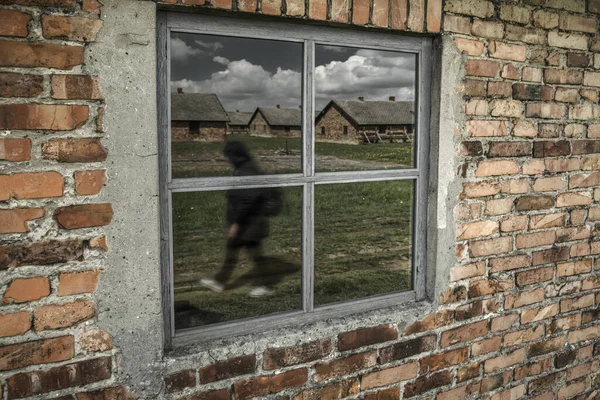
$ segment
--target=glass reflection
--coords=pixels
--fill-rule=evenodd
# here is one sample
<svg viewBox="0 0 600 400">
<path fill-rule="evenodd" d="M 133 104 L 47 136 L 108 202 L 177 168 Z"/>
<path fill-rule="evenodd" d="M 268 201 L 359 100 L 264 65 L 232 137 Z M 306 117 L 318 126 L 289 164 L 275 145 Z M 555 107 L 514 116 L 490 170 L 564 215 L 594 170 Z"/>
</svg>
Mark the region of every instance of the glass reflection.
<svg viewBox="0 0 600 400">
<path fill-rule="evenodd" d="M 301 172 L 301 142 L 302 44 L 285 42 L 194 34 L 173 33 L 170 42 L 171 64 L 171 131 L 172 177 L 178 178 L 226 176 L 231 174 L 232 169 L 222 152 L 225 143 L 232 140 L 242 141 L 261 162 L 264 172 L 269 174 Z"/>
<path fill-rule="evenodd" d="M 333 46 L 317 45 L 315 76 L 316 106 L 315 135 L 316 170 L 320 172 L 333 171 L 388 169 L 414 167 L 415 115 L 415 98 L 416 58 L 414 54 Z"/>
<path fill-rule="evenodd" d="M 412 289 L 412 239 L 413 181 L 395 181 L 321 185 L 315 187 L 315 306 Z"/>
</svg>

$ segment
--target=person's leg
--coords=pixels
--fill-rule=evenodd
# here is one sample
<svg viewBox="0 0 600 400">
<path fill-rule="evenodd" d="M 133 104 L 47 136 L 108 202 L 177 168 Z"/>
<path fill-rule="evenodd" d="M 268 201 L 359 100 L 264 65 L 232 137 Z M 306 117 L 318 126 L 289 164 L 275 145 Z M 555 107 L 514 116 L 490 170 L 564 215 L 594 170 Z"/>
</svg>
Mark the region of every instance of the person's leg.
<svg viewBox="0 0 600 400">
<path fill-rule="evenodd" d="M 223 265 L 213 279 L 222 285 L 226 284 L 229 280 L 237 264 L 239 254 L 240 250 L 243 245 L 239 239 L 235 238 L 231 238 L 227 240 L 226 255 Z"/>
</svg>

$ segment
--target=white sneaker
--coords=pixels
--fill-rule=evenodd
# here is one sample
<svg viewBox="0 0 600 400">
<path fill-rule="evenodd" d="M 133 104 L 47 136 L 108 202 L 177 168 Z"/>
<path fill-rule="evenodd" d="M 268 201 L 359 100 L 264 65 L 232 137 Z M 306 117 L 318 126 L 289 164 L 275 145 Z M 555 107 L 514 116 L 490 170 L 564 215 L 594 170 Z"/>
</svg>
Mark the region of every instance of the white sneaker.
<svg viewBox="0 0 600 400">
<path fill-rule="evenodd" d="M 203 286 L 211 290 L 218 293 L 222 292 L 224 289 L 224 285 L 220 283 L 213 279 L 202 279 L 198 282 Z"/>
<path fill-rule="evenodd" d="M 268 288 L 264 286 L 258 286 L 260 287 L 255 287 L 250 291 L 249 295 L 252 297 L 261 297 L 273 293 L 273 290 Z"/>
</svg>

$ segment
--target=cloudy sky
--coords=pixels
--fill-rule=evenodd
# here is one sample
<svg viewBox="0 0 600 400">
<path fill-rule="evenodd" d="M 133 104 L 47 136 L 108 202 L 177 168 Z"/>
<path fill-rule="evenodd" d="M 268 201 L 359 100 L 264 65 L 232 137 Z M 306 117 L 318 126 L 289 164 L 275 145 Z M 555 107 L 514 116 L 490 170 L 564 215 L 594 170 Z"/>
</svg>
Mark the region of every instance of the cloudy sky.
<svg viewBox="0 0 600 400">
<path fill-rule="evenodd" d="M 301 101 L 302 44 L 296 43 L 190 34 L 173 34 L 171 41 L 171 91 L 181 88 L 186 92 L 216 93 L 227 110 L 253 111 L 258 106 L 274 107 L 279 104 L 283 107 L 299 107 Z M 367 100 L 387 100 L 389 96 L 396 96 L 396 100 L 414 100 L 415 56 L 411 54 L 318 45 L 316 49 L 315 76 L 317 110 L 321 109 L 332 99 L 356 99 L 362 95 Z"/>
</svg>

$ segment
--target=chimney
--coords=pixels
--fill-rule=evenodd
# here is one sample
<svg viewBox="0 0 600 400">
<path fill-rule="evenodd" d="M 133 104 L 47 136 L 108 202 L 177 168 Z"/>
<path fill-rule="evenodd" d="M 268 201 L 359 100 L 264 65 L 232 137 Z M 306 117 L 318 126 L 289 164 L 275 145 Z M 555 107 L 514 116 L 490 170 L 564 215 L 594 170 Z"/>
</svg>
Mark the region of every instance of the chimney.
<svg viewBox="0 0 600 400">
<path fill-rule="evenodd" d="M 389 96 L 389 101 L 391 102 L 395 102 L 395 96 Z"/>
<path fill-rule="evenodd" d="M 276 106 L 277 109 L 280 109 L 280 105 L 278 103 Z"/>
<path fill-rule="evenodd" d="M 360 101 L 364 101 L 364 97 L 360 96 L 362 97 L 358 97 L 359 102 Z"/>
<path fill-rule="evenodd" d="M 183 89 L 181 88 L 177 88 L 177 93 L 179 94 L 183 94 Z"/>
</svg>

